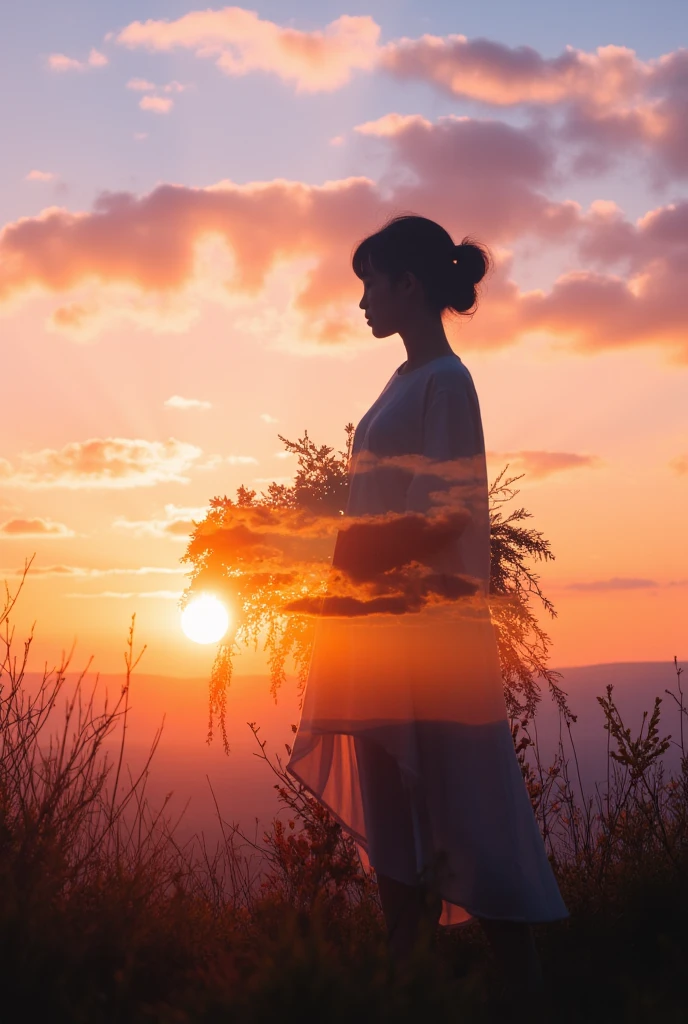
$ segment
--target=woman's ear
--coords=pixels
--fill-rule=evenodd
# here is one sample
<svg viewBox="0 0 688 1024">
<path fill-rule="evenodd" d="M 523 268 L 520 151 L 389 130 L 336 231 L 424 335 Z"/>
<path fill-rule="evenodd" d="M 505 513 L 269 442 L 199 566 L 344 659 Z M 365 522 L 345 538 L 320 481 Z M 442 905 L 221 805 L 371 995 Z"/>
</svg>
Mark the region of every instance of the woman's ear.
<svg viewBox="0 0 688 1024">
<path fill-rule="evenodd" d="M 398 283 L 398 286 L 403 293 L 410 297 L 421 292 L 422 290 L 422 286 L 418 278 L 412 271 L 407 270 L 402 273 Z"/>
</svg>

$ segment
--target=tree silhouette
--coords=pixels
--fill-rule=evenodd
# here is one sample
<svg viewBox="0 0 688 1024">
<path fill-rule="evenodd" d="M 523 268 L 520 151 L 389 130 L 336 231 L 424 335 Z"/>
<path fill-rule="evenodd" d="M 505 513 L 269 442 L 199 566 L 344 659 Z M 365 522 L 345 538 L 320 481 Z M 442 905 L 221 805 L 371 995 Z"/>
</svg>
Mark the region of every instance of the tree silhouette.
<svg viewBox="0 0 688 1024">
<path fill-rule="evenodd" d="M 191 564 L 190 581 L 180 601 L 182 609 L 197 593 L 212 591 L 232 608 L 232 630 L 220 641 L 210 677 L 208 742 L 212 741 L 214 724 L 219 725 L 225 750 L 229 751 L 226 724 L 226 701 L 233 668 L 232 653 L 241 641 L 247 647 L 252 640 L 256 651 L 261 633 L 265 633 L 264 649 L 268 654 L 271 693 L 276 701 L 278 689 L 286 681 L 285 662 L 292 656 L 302 699 L 307 677 L 316 622 L 313 612 L 326 589 L 332 543 L 346 506 L 354 424 L 345 426 L 347 441 L 344 452 L 315 444 L 306 433 L 296 443 L 278 435 L 288 451 L 298 456 L 298 467 L 293 486 L 273 483 L 260 496 L 240 484 L 235 501 L 225 496 L 211 498 L 205 519 L 195 523 L 186 551 L 180 561 Z M 538 622 L 529 604 L 535 594 L 553 618 L 557 614 L 551 602 L 543 595 L 529 560 L 555 559 L 541 532 L 517 524 L 532 514 L 519 507 L 504 519 L 500 506 L 519 493 L 511 486 L 520 476 L 503 479 L 508 463 L 489 488 L 490 510 L 491 562 L 489 604 L 498 644 L 507 710 L 512 723 L 520 715 L 531 719 L 541 698 L 539 679 L 545 679 L 552 697 L 568 721 L 575 720 L 567 705 L 565 693 L 556 681 L 562 675 L 546 666 L 551 641 Z M 309 537 L 309 556 L 301 561 L 298 570 L 285 557 L 285 534 Z M 270 539 L 270 530 L 278 531 L 281 546 L 276 547 Z"/>
</svg>

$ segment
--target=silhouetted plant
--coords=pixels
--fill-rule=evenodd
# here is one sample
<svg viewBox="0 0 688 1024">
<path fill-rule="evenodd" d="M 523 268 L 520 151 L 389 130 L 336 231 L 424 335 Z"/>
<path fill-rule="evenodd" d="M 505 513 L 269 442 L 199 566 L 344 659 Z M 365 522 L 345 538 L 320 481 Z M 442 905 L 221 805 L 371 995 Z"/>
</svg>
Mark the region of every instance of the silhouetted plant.
<svg viewBox="0 0 688 1024">
<path fill-rule="evenodd" d="M 239 486 L 236 499 L 213 497 L 205 519 L 195 524 L 185 553 L 180 560 L 191 565 L 189 584 L 180 602 L 183 607 L 202 590 L 212 590 L 231 606 L 234 619 L 231 633 L 220 642 L 210 678 L 208 741 L 212 739 L 214 723 L 219 725 L 225 750 L 229 749 L 226 727 L 226 701 L 233 668 L 232 653 L 240 641 L 257 649 L 259 635 L 264 631 L 273 697 L 286 679 L 285 662 L 292 655 L 301 696 L 306 681 L 315 629 L 315 616 L 285 611 L 291 602 L 303 597 L 304 583 L 314 605 L 325 590 L 329 560 L 324 549 L 320 565 L 311 565 L 311 573 L 296 573 L 273 566 L 270 571 L 256 571 L 255 561 L 242 558 L 241 545 L 247 510 L 255 510 L 257 525 L 269 525 L 269 510 L 298 513 L 331 521 L 331 535 L 346 505 L 354 425 L 346 425 L 347 449 L 334 454 L 332 447 L 315 445 L 305 430 L 303 438 L 294 443 L 278 435 L 288 451 L 298 454 L 298 467 L 292 487 L 272 482 L 258 500 L 255 491 Z M 566 695 L 556 681 L 562 675 L 546 667 L 550 639 L 537 622 L 529 603 L 534 593 L 552 616 L 557 615 L 550 601 L 542 594 L 536 573 L 528 566 L 527 559 L 554 559 L 550 546 L 540 532 L 517 525 L 531 514 L 519 507 L 504 520 L 499 506 L 519 493 L 510 486 L 521 477 L 502 479 L 508 464 L 489 488 L 491 532 L 490 610 L 495 624 L 508 713 L 513 723 L 516 718 L 532 719 L 540 696 L 539 678 L 545 678 L 552 696 L 568 723 L 575 720 L 566 702 Z"/>
<path fill-rule="evenodd" d="M 550 545 L 541 532 L 516 525 L 522 520 L 533 516 L 523 506 L 514 510 L 503 520 L 500 505 L 513 499 L 519 492 L 510 486 L 526 474 L 502 479 L 508 464 L 489 487 L 491 562 L 490 594 L 496 599 L 491 602 L 492 617 L 496 630 L 508 713 L 513 720 L 518 716 L 533 717 L 540 698 L 539 678 L 544 678 L 559 709 L 568 721 L 576 721 L 566 702 L 566 694 L 556 682 L 562 674 L 546 667 L 551 640 L 540 626 L 530 607 L 530 596 L 535 594 L 552 617 L 557 615 L 552 602 L 544 596 L 538 582 L 539 576 L 528 566 L 528 560 L 554 560 Z"/>
<path fill-rule="evenodd" d="M 98 706 L 96 687 L 86 688 L 83 673 L 71 690 L 65 677 L 71 654 L 31 692 L 24 677 L 33 631 L 19 659 L 13 653 L 9 617 L 17 598 L 9 595 L 1 611 L 0 686 L 0 957 L 3 981 L 3 1019 L 49 1019 L 58 1023 L 181 1024 L 222 1020 L 263 1021 L 278 1007 L 327 1020 L 412 1021 L 420 1015 L 458 1014 L 468 1022 L 482 1021 L 489 997 L 485 953 L 475 929 L 440 934 L 436 967 L 417 959 L 403 978 L 395 975 L 385 957 L 384 930 L 373 872 L 364 871 L 354 843 L 327 811 L 286 773 L 280 757 L 269 758 L 256 723 L 249 723 L 264 762 L 275 772 L 278 801 L 288 820 L 275 819 L 261 837 L 251 840 L 218 809 L 223 839 L 211 853 L 201 837 L 180 847 L 165 806 L 156 813 L 146 805 L 145 777 L 159 733 L 143 771 L 131 776 L 122 731 L 132 673 L 139 660 L 133 654 L 134 616 L 126 645 L 124 684 L 113 705 Z M 561 727 L 559 751 L 550 769 L 540 765 L 537 745 L 524 741 L 527 724 L 515 723 L 514 740 L 540 820 L 545 822 L 548 851 L 571 918 L 559 926 L 547 926 L 542 952 L 553 991 L 562 991 L 556 1018 L 566 1023 L 684 1019 L 683 965 L 686 956 L 685 917 L 688 907 L 688 760 L 684 749 L 682 671 L 675 656 L 678 691 L 668 689 L 681 721 L 679 742 L 664 734 L 659 697 L 634 734 L 623 719 L 610 686 L 599 702 L 608 742 L 607 785 L 590 797 L 572 780 Z M 667 776 L 662 760 L 673 742 L 680 750 L 680 770 Z M 68 693 L 64 722 L 55 722 L 59 699 Z M 463 979 L 451 973 L 463 962 Z"/>
</svg>

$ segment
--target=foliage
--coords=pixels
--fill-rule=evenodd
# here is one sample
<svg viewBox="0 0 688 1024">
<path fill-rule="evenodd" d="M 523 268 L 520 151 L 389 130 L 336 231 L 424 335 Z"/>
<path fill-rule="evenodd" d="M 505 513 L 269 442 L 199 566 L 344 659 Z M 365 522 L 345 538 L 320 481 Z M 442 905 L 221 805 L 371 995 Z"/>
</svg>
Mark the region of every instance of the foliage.
<svg viewBox="0 0 688 1024">
<path fill-rule="evenodd" d="M 313 615 L 283 612 L 291 601 L 302 597 L 307 574 L 281 571 L 279 566 L 272 571 L 265 571 L 252 548 L 249 559 L 242 552 L 241 543 L 246 540 L 246 513 L 254 511 L 261 526 L 269 521 L 269 510 L 282 514 L 278 522 L 284 524 L 284 514 L 293 513 L 296 521 L 300 515 L 334 523 L 345 508 L 354 425 L 346 425 L 347 450 L 332 456 L 333 449 L 326 446 L 317 447 L 304 430 L 304 437 L 295 443 L 279 436 L 289 451 L 298 454 L 298 468 L 293 486 L 271 483 L 258 500 L 255 491 L 239 486 L 235 502 L 226 496 L 212 498 L 205 519 L 194 526 L 187 549 L 180 561 L 192 564 L 190 584 L 182 598 L 182 608 L 197 592 L 211 590 L 226 601 L 234 616 L 234 631 L 219 644 L 210 679 L 208 741 L 212 738 L 214 720 L 219 724 L 225 749 L 229 751 L 226 727 L 226 696 L 232 673 L 232 652 L 239 638 L 247 647 L 252 640 L 256 650 L 261 631 L 266 634 L 265 642 L 271 674 L 271 691 L 276 700 L 277 690 L 286 679 L 285 662 L 292 655 L 301 688 L 305 685 L 315 626 Z M 321 565 L 310 567 L 310 593 L 315 597 L 324 592 L 326 558 Z"/>
<path fill-rule="evenodd" d="M 538 582 L 539 578 L 527 563 L 527 559 L 555 560 L 549 544 L 541 532 L 515 525 L 533 515 L 521 507 L 514 510 L 503 520 L 500 506 L 520 493 L 510 486 L 523 476 L 501 478 L 508 468 L 508 464 L 489 487 L 490 509 L 491 576 L 490 582 L 491 612 L 497 636 L 508 715 L 512 720 L 521 715 L 533 718 L 540 698 L 538 677 L 546 680 L 552 697 L 567 721 L 575 721 L 566 701 L 566 695 L 556 681 L 562 674 L 546 667 L 550 639 L 540 626 L 530 606 L 530 597 L 533 593 L 540 599 L 546 611 L 554 618 L 557 614 L 551 602 L 543 595 Z"/>
<path fill-rule="evenodd" d="M 131 777 L 125 745 L 128 695 L 139 656 L 134 657 L 134 616 L 127 641 L 123 688 L 111 705 L 80 674 L 70 694 L 66 679 L 71 654 L 30 693 L 24 674 L 33 634 L 25 641 L 23 659 L 13 654 L 9 617 L 17 598 L 8 594 L 0 625 L 6 625 L 0 662 L 0 948 L 5 1022 L 46 1018 L 57 1024 L 170 1024 L 267 1021 L 279 1013 L 330 1021 L 402 1022 L 450 1014 L 473 1024 L 487 1020 L 493 985 L 484 941 L 474 925 L 439 935 L 435 959 L 419 950 L 407 973 L 399 975 L 388 960 L 374 875 L 364 872 L 353 843 L 327 811 L 285 773 L 280 757 L 269 758 L 255 722 L 250 724 L 264 762 L 275 773 L 277 794 L 288 821 L 277 818 L 260 838 L 250 839 L 218 811 L 224 839 L 211 851 L 201 838 L 181 848 L 166 808 L 152 809 L 145 798 L 145 769 Z M 570 727 L 571 755 L 561 745 L 553 766 L 543 767 L 527 724 L 515 730 L 521 760 L 559 884 L 571 914 L 570 920 L 536 929 L 557 1020 L 565 1024 L 684 1020 L 683 967 L 688 948 L 684 922 L 688 906 L 688 761 L 683 741 L 685 705 L 676 657 L 677 690 L 665 690 L 680 718 L 679 741 L 664 733 L 660 697 L 635 736 L 623 719 L 610 686 L 599 702 L 608 741 L 608 784 L 590 798 L 569 778 L 569 758 L 577 759 Z M 680 751 L 680 769 L 675 776 L 662 770 L 669 743 Z M 523 1002 L 515 992 L 512 1011 L 515 1016 Z M 65 717 L 56 716 L 65 697 Z"/>
<path fill-rule="evenodd" d="M 270 522 L 270 514 L 301 513 L 330 522 L 329 535 L 336 533 L 337 521 L 345 509 L 354 429 L 352 422 L 346 425 L 347 449 L 334 454 L 332 447 L 315 445 L 306 432 L 296 443 L 278 435 L 288 451 L 298 455 L 298 467 L 292 487 L 272 482 L 258 500 L 255 491 L 239 486 L 236 499 L 212 497 L 206 518 L 195 525 L 182 561 L 191 564 L 190 583 L 182 598 L 182 607 L 199 592 L 212 589 L 232 607 L 235 621 L 232 634 L 219 644 L 210 679 L 208 741 L 212 740 L 214 723 L 219 725 L 225 749 L 229 750 L 226 728 L 226 701 L 233 668 L 232 653 L 240 641 L 257 649 L 260 633 L 264 633 L 273 698 L 286 678 L 285 663 L 292 655 L 301 695 L 306 681 L 315 628 L 314 616 L 285 611 L 308 589 L 315 607 L 326 586 L 327 557 L 304 573 L 283 572 L 278 564 L 267 572 L 252 552 L 248 559 L 242 555 L 240 541 L 246 538 L 247 510 L 254 512 L 261 527 Z M 509 464 L 489 487 L 491 534 L 490 610 L 495 627 L 502 670 L 507 711 L 512 721 L 523 714 L 531 720 L 540 699 L 539 677 L 546 681 L 551 695 L 568 721 L 574 720 L 557 680 L 562 675 L 546 666 L 550 641 L 529 605 L 534 593 L 550 615 L 557 615 L 550 601 L 542 595 L 535 572 L 526 564 L 528 559 L 554 560 L 549 543 L 540 532 L 517 525 L 531 514 L 519 507 L 504 520 L 500 506 L 519 493 L 511 485 L 521 477 L 502 478 Z"/>
</svg>

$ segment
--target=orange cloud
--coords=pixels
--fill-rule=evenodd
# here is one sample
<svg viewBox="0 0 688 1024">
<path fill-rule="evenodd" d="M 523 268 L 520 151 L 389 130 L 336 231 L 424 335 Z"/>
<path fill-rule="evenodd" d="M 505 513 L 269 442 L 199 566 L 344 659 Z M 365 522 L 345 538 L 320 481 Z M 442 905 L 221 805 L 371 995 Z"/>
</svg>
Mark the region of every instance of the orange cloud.
<svg viewBox="0 0 688 1024">
<path fill-rule="evenodd" d="M 104 591 L 95 593 L 83 592 L 67 592 L 64 596 L 68 598 L 74 598 L 89 599 L 98 598 L 133 599 L 137 598 L 150 599 L 179 600 L 184 592 L 182 591 L 159 590 L 151 592 L 130 592 Z"/>
<path fill-rule="evenodd" d="M 48 67 L 52 70 L 59 72 L 74 71 L 84 71 L 90 68 L 102 67 L 108 64 L 109 60 L 107 56 L 98 50 L 92 48 L 87 59 L 83 61 L 69 57 L 60 53 L 51 54 L 48 58 Z"/>
<path fill-rule="evenodd" d="M 187 540 L 189 535 L 193 531 L 195 522 L 199 522 L 204 519 L 207 511 L 207 507 L 181 507 L 170 503 L 165 505 L 165 517 L 146 520 L 129 520 L 123 517 L 119 517 L 113 521 L 113 528 L 130 532 L 136 536 Z"/>
<path fill-rule="evenodd" d="M 594 468 L 601 464 L 602 460 L 597 456 L 563 452 L 521 450 L 513 452 L 488 452 L 489 458 L 502 461 L 508 459 L 510 463 L 515 463 L 517 468 L 526 472 L 530 479 L 543 479 L 550 476 L 554 473 L 579 468 Z"/>
<path fill-rule="evenodd" d="M 116 567 L 103 569 L 61 565 L 37 566 L 33 563 L 30 570 L 30 576 L 91 578 L 115 575 L 166 575 L 171 574 L 178 575 L 185 574 L 185 570 L 180 567 L 148 566 L 129 568 Z M 0 575 L 11 576 L 23 576 L 24 569 L 14 569 L 12 570 L 0 570 Z"/>
<path fill-rule="evenodd" d="M 329 91 L 338 88 L 348 81 L 354 69 L 371 69 L 375 62 L 380 28 L 370 16 L 342 16 L 327 25 L 324 30 L 304 31 L 283 27 L 259 17 L 257 13 L 237 7 L 227 7 L 220 10 L 193 11 L 173 21 L 153 20 L 132 22 L 116 35 L 116 41 L 131 48 L 142 47 L 154 51 L 168 51 L 178 48 L 192 49 L 198 56 L 213 58 L 220 69 L 228 75 L 238 76 L 257 70 L 269 72 L 295 84 L 297 92 Z"/>
<path fill-rule="evenodd" d="M 84 327 L 96 311 L 93 306 L 89 307 L 81 303 L 71 303 L 65 306 L 60 307 L 54 311 L 51 318 L 54 325 L 58 328 L 75 328 L 78 330 Z"/>
<path fill-rule="evenodd" d="M 632 590 L 654 588 L 661 585 L 656 581 L 642 578 L 624 578 L 615 577 L 605 580 L 574 582 L 568 584 L 565 589 L 587 591 Z"/>
<path fill-rule="evenodd" d="M 14 519 L 0 524 L 0 536 L 17 537 L 57 537 L 62 538 L 75 536 L 75 532 L 64 524 L 40 517 L 30 519 Z"/>
<path fill-rule="evenodd" d="M 67 443 L 62 449 L 46 449 L 33 453 L 22 453 L 19 457 L 20 467 L 15 469 L 5 459 L 0 468 L 0 476 L 5 486 L 36 488 L 64 487 L 74 489 L 148 487 L 165 482 L 189 483 L 189 477 L 184 474 L 202 454 L 201 448 L 170 438 L 163 442 L 151 442 L 140 439 L 110 438 Z"/>
<path fill-rule="evenodd" d="M 229 288 L 238 293 L 257 294 L 277 261 L 330 253 L 320 271 L 308 274 L 302 305 L 315 307 L 355 295 L 358 287 L 348 265 L 353 231 L 363 232 L 380 208 L 373 183 L 361 177 L 316 187 L 281 180 L 240 186 L 225 182 L 206 190 L 164 185 L 140 199 L 126 193 L 102 195 L 91 213 L 75 213 L 51 207 L 37 217 L 21 219 L 0 232 L 0 303 L 38 288 L 63 294 L 84 286 L 127 286 L 144 295 L 160 296 L 167 308 L 181 291 L 196 280 L 197 248 L 201 240 L 220 237 L 234 253 L 235 265 Z M 98 310 L 81 301 L 61 306 L 54 318 L 55 327 L 82 327 Z M 225 282 L 221 294 L 228 294 Z"/>
<path fill-rule="evenodd" d="M 46 324 L 47 328 L 70 336 L 83 342 L 93 339 L 112 326 L 119 320 L 127 320 L 140 327 L 153 331 L 184 332 L 196 318 L 198 313 L 183 294 L 183 287 L 178 293 L 150 290 L 146 291 L 132 283 L 129 287 L 106 281 L 101 284 L 85 279 L 75 286 L 88 296 L 83 300 L 59 306 L 49 315 Z"/>
</svg>

